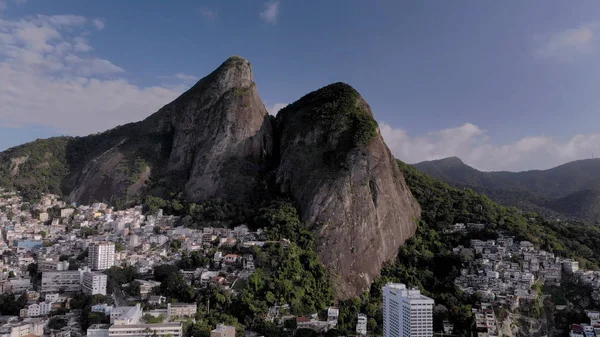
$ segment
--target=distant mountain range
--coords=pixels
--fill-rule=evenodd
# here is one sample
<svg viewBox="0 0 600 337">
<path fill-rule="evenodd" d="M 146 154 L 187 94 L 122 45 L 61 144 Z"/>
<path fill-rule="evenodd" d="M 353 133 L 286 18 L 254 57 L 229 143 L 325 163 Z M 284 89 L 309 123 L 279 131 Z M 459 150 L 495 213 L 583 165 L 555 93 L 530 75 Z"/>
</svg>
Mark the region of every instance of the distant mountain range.
<svg viewBox="0 0 600 337">
<path fill-rule="evenodd" d="M 470 188 L 489 197 L 494 200 L 505 205 L 518 207 L 528 211 L 533 211 L 547 215 L 574 218 L 595 222 L 600 222 L 600 159 L 590 159 L 574 161 L 546 170 L 534 170 L 518 172 L 499 171 L 495 172 L 483 172 L 469 166 L 456 156 L 437 160 L 421 162 L 413 165 L 420 171 L 459 187 Z"/>
</svg>

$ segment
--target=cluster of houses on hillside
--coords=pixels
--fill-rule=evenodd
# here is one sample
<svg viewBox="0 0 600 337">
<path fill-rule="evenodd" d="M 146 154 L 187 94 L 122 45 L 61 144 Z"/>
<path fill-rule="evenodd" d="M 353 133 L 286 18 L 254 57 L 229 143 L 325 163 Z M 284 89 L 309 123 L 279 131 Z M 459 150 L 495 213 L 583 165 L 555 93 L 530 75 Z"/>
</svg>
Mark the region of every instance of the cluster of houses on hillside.
<svg viewBox="0 0 600 337">
<path fill-rule="evenodd" d="M 574 275 L 585 275 L 579 269 L 579 263 L 571 259 L 558 257 L 546 251 L 535 248 L 533 244 L 527 241 L 515 241 L 513 237 L 500 236 L 498 239 L 485 241 L 472 239 L 469 247 L 459 246 L 454 248 L 454 253 L 466 256 L 471 263 L 461 270 L 461 275 L 454 281 L 462 290 L 470 294 L 479 294 L 484 301 L 495 301 L 511 307 L 518 307 L 520 299 L 534 299 L 538 297 L 537 290 L 531 287 L 537 282 L 559 285 L 564 272 Z"/>
<path fill-rule="evenodd" d="M 152 271 L 157 265 L 172 264 L 182 259 L 183 254 L 196 254 L 202 257 L 203 265 L 181 272 L 188 284 L 198 287 L 213 285 L 235 292 L 235 283 L 248 277 L 255 271 L 254 256 L 249 253 L 243 254 L 225 253 L 232 251 L 232 247 L 261 247 L 267 242 L 262 231 L 251 231 L 243 224 L 232 229 L 205 227 L 201 229 L 177 227 L 179 217 L 166 215 L 161 210 L 151 215 L 144 215 L 142 205 L 118 211 L 103 203 L 88 205 L 72 205 L 64 202 L 56 195 L 46 194 L 36 203 L 24 202 L 18 193 L 0 190 L 0 294 L 22 299 L 23 306 L 11 315 L 0 316 L 0 332 L 7 328 L 13 337 L 49 334 L 64 337 L 86 334 L 100 337 L 129 336 L 145 331 L 147 335 L 181 337 L 181 318 L 195 318 L 197 304 L 167 303 L 166 298 L 153 293 L 160 283 L 152 279 Z M 91 311 L 106 315 L 106 324 L 93 325 L 87 332 L 81 329 L 80 315 L 67 314 L 71 299 L 78 294 L 111 296 L 115 304 L 100 303 L 93 306 Z M 105 272 L 109 268 L 130 266 L 142 276 L 134 281 L 139 287 L 136 293 L 125 296 L 121 288 L 112 294 L 107 291 L 108 278 Z M 50 329 L 48 322 L 56 317 L 68 322 L 61 329 Z M 166 323 L 146 324 L 143 318 L 147 315 L 162 318 Z M 138 303 L 143 300 L 155 308 L 143 312 Z M 227 326 L 221 325 L 216 333 L 231 331 Z M 5 323 L 1 317 L 8 317 Z"/>
</svg>

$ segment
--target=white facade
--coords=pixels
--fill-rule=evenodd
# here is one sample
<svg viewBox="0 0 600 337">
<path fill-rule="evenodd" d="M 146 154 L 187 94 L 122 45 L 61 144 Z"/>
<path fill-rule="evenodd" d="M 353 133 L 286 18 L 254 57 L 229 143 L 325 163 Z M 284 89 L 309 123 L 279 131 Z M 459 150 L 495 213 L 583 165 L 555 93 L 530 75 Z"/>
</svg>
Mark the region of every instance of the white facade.
<svg viewBox="0 0 600 337">
<path fill-rule="evenodd" d="M 38 262 L 38 270 L 43 272 L 46 271 L 63 271 L 68 270 L 69 266 L 69 262 L 67 261 L 56 261 L 49 260 L 45 261 L 42 261 Z"/>
<path fill-rule="evenodd" d="M 166 323 L 164 324 L 145 324 L 123 325 L 114 325 L 109 328 L 109 337 L 150 337 L 154 336 L 165 337 L 169 336 L 176 337 L 182 337 L 182 323 Z"/>
<path fill-rule="evenodd" d="M 98 242 L 90 244 L 89 248 L 88 261 L 88 266 L 93 270 L 105 270 L 115 265 L 115 245 L 110 242 Z"/>
<path fill-rule="evenodd" d="M 141 307 L 138 302 L 135 306 L 129 307 L 117 307 L 112 310 L 110 314 L 110 320 L 111 324 L 118 325 L 127 325 L 138 324 L 142 316 L 142 311 Z"/>
<path fill-rule="evenodd" d="M 383 307 L 384 325 L 383 329 L 384 337 L 433 337 L 433 312 L 434 300 L 421 294 L 418 289 L 407 289 L 404 284 L 395 284 L 389 283 L 383 289 Z"/>
<path fill-rule="evenodd" d="M 167 315 L 170 317 L 184 317 L 195 316 L 197 311 L 197 304 L 195 303 L 190 304 L 184 303 L 173 304 L 169 303 L 167 306 Z"/>
<path fill-rule="evenodd" d="M 74 270 L 76 271 L 46 271 L 42 272 L 41 293 L 57 293 L 62 291 L 67 292 L 76 292 L 80 291 L 81 276 L 80 271 Z"/>
<path fill-rule="evenodd" d="M 83 292 L 92 295 L 100 294 L 102 295 L 106 295 L 107 281 L 107 275 L 97 272 L 85 272 L 83 275 L 82 284 L 82 288 Z"/>
<path fill-rule="evenodd" d="M 367 334 L 367 323 L 368 321 L 367 316 L 363 314 L 359 314 L 358 317 L 356 328 L 356 333 L 363 336 Z"/>
<path fill-rule="evenodd" d="M 53 302 L 48 302 L 44 301 L 46 302 L 36 303 L 32 304 L 27 307 L 25 316 L 28 317 L 36 317 L 48 315 L 50 313 L 52 306 Z"/>
</svg>

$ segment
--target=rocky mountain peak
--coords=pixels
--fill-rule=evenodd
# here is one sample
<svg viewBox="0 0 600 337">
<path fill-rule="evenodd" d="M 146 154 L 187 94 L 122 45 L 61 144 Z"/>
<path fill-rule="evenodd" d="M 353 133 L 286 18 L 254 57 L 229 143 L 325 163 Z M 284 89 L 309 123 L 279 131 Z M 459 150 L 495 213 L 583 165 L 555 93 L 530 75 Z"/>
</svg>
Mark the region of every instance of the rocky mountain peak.
<svg viewBox="0 0 600 337">
<path fill-rule="evenodd" d="M 278 114 L 277 123 L 280 136 L 280 149 L 281 159 L 277 172 L 277 180 L 282 192 L 289 193 L 298 205 L 303 221 L 316 233 L 318 244 L 317 250 L 321 259 L 333 274 L 337 297 L 342 299 L 356 296 L 366 289 L 380 272 L 383 263 L 396 255 L 398 247 L 414 234 L 416 227 L 415 221 L 420 215 L 420 208 L 407 186 L 395 160 L 384 142 L 368 105 L 356 90 L 344 83 L 335 83 L 310 93 L 286 107 Z"/>
<path fill-rule="evenodd" d="M 403 175 L 382 138 L 369 106 L 355 89 L 344 83 L 334 83 L 306 95 L 282 110 L 277 117 L 275 132 L 253 79 L 250 62 L 234 55 L 176 99 L 143 121 L 122 126 L 98 135 L 39 142 L 23 149 L 0 155 L 0 182 L 9 180 L 16 188 L 34 183 L 49 190 L 70 194 L 71 200 L 83 203 L 98 201 L 120 201 L 125 203 L 143 198 L 146 194 L 165 197 L 181 193 L 191 202 L 202 202 L 219 198 L 230 201 L 248 201 L 268 186 L 272 174 L 281 193 L 295 201 L 304 223 L 315 233 L 317 251 L 322 261 L 329 269 L 336 285 L 336 296 L 341 299 L 356 296 L 366 289 L 380 272 L 382 264 L 395 256 L 399 246 L 414 234 L 420 209 L 405 183 Z M 52 179 L 36 180 L 24 173 L 54 163 L 61 164 L 50 167 Z M 10 172 L 13 176 L 3 177 L 1 172 Z"/>
</svg>

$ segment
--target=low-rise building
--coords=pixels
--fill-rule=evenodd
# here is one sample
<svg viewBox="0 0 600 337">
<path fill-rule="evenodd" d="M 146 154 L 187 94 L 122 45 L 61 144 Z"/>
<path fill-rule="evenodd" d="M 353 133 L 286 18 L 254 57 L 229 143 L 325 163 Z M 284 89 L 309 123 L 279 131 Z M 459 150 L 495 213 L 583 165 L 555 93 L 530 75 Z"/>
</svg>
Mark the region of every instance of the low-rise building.
<svg viewBox="0 0 600 337">
<path fill-rule="evenodd" d="M 142 324 L 120 325 L 113 325 L 108 330 L 108 337 L 157 337 L 155 336 L 164 337 L 182 337 L 182 323 L 165 323 L 163 324 Z"/>
<path fill-rule="evenodd" d="M 102 273 L 96 272 L 84 272 L 82 280 L 82 288 L 83 292 L 92 295 L 100 294 L 102 295 L 106 295 L 107 281 L 107 275 Z"/>
<path fill-rule="evenodd" d="M 197 310 L 197 304 L 194 303 L 190 304 L 185 303 L 175 304 L 169 303 L 167 306 L 167 313 L 169 317 L 186 317 L 193 316 L 196 314 Z"/>
<path fill-rule="evenodd" d="M 210 337 L 235 337 L 236 331 L 235 327 L 222 324 L 217 324 L 216 328 L 210 332 Z"/>
<path fill-rule="evenodd" d="M 142 311 L 141 307 L 138 302 L 135 306 L 119 307 L 112 309 L 110 316 L 110 320 L 111 324 L 118 325 L 133 325 L 138 324 L 142 316 Z"/>
</svg>

